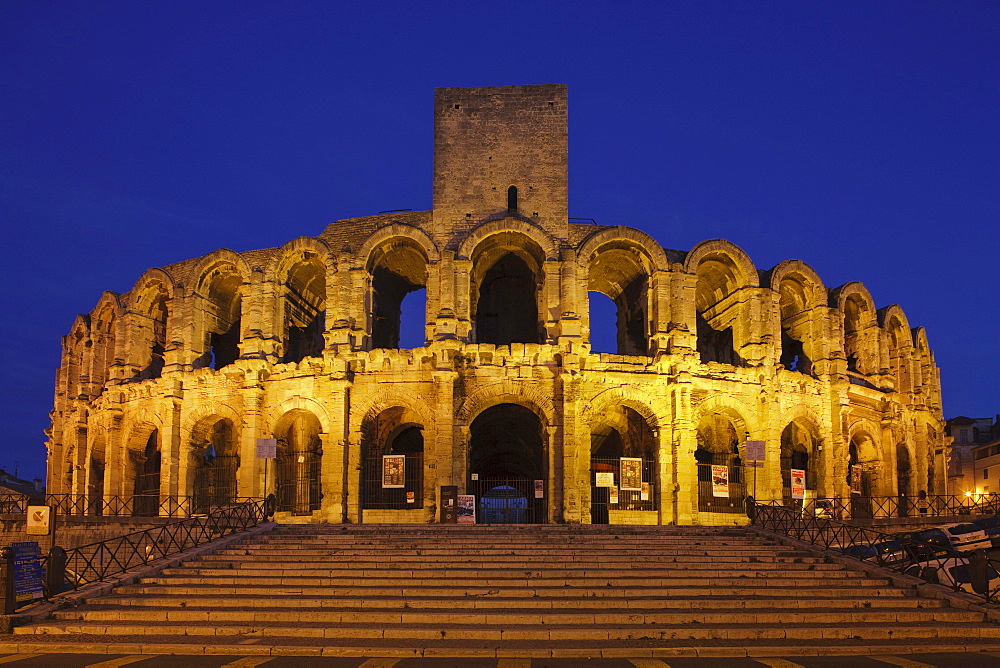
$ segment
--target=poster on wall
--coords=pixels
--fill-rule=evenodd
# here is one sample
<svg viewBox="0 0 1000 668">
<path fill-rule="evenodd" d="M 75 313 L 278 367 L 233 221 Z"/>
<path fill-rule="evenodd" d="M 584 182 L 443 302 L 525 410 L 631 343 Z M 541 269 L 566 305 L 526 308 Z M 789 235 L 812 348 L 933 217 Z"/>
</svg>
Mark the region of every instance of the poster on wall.
<svg viewBox="0 0 1000 668">
<path fill-rule="evenodd" d="M 630 458 L 622 457 L 620 460 L 620 475 L 621 481 L 620 490 L 641 491 L 642 485 L 642 458 Z"/>
<path fill-rule="evenodd" d="M 645 501 L 650 500 L 650 484 L 643 481 L 640 496 L 640 500 Z"/>
<path fill-rule="evenodd" d="M 476 507 L 474 495 L 458 495 L 457 502 L 457 524 L 476 524 Z"/>
<path fill-rule="evenodd" d="M 405 488 L 405 455 L 383 455 L 382 488 Z"/>
<path fill-rule="evenodd" d="M 614 472 L 596 472 L 595 476 L 596 476 L 595 486 L 609 488 L 614 486 Z"/>
<path fill-rule="evenodd" d="M 713 497 L 729 497 L 729 467 L 726 465 L 712 465 L 712 471 Z"/>
<path fill-rule="evenodd" d="M 805 471 L 798 469 L 790 469 L 791 487 L 792 499 L 804 499 L 805 485 Z"/>
<path fill-rule="evenodd" d="M 617 504 L 619 501 L 619 488 L 612 484 L 609 488 L 609 504 Z"/>
<path fill-rule="evenodd" d="M 544 498 L 544 480 L 534 480 L 534 498 L 539 499 Z"/>
<path fill-rule="evenodd" d="M 407 491 L 406 494 L 406 503 L 415 503 L 415 492 L 413 491 Z"/>
<path fill-rule="evenodd" d="M 851 493 L 856 494 L 862 494 L 862 467 L 859 465 L 852 465 L 851 468 L 850 483 Z"/>
</svg>

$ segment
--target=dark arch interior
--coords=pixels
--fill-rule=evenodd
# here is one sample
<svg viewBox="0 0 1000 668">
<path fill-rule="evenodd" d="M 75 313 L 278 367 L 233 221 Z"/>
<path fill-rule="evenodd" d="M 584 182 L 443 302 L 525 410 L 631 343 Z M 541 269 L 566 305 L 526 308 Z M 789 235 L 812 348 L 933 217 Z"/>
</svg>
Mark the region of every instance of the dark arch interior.
<svg viewBox="0 0 1000 668">
<path fill-rule="evenodd" d="M 469 471 L 485 478 L 525 478 L 530 480 L 544 479 L 542 425 L 537 415 L 525 407 L 514 404 L 500 404 L 484 411 L 472 422 L 471 431 Z"/>
<path fill-rule="evenodd" d="M 400 334 L 404 299 L 407 295 L 424 287 L 413 283 L 405 277 L 383 266 L 379 266 L 372 272 L 373 280 L 374 306 L 373 312 L 374 318 L 372 333 L 372 348 L 396 349 L 400 347 Z M 419 313 L 422 321 L 423 313 Z"/>
<path fill-rule="evenodd" d="M 498 345 L 508 345 L 512 343 L 541 343 L 538 308 L 536 299 L 537 283 L 535 275 L 524 261 L 514 253 L 507 253 L 486 272 L 479 290 L 476 315 L 477 342 Z"/>
</svg>

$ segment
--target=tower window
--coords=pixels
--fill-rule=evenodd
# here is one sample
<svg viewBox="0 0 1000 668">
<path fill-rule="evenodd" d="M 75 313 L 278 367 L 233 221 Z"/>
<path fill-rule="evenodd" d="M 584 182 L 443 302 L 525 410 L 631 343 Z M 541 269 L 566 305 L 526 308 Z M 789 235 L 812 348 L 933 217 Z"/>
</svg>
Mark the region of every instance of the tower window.
<svg viewBox="0 0 1000 668">
<path fill-rule="evenodd" d="M 507 209 L 512 212 L 516 212 L 518 208 L 518 194 L 516 186 L 510 186 L 508 189 L 507 199 L 508 199 Z"/>
</svg>

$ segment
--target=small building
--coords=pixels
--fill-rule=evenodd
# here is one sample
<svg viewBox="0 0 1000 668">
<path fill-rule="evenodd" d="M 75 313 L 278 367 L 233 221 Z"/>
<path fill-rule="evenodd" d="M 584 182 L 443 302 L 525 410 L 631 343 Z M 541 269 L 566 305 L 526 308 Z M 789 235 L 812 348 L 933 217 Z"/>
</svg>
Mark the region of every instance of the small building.
<svg viewBox="0 0 1000 668">
<path fill-rule="evenodd" d="M 949 463 L 949 492 L 956 495 L 976 495 L 1000 492 L 1000 485 L 995 481 L 1000 474 L 1000 414 L 993 418 L 972 418 L 960 416 L 946 420 L 946 433 L 953 438 Z"/>
</svg>

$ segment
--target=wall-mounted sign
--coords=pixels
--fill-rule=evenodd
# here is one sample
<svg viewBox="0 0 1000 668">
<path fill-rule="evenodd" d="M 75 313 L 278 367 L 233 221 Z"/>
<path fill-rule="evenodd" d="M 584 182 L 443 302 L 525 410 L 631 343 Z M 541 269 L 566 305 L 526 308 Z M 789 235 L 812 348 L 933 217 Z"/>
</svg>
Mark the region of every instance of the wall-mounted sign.
<svg viewBox="0 0 1000 668">
<path fill-rule="evenodd" d="M 382 484 L 382 488 L 405 488 L 405 455 L 383 455 Z"/>
<path fill-rule="evenodd" d="M 406 494 L 406 503 L 415 503 L 415 492 L 413 491 L 407 491 Z"/>
<path fill-rule="evenodd" d="M 650 494 L 651 492 L 650 483 L 643 481 L 640 496 L 640 500 L 645 501 L 650 500 Z"/>
<path fill-rule="evenodd" d="M 713 497 L 729 497 L 729 467 L 726 465 L 712 465 L 712 471 Z"/>
<path fill-rule="evenodd" d="M 614 472 L 595 472 L 595 486 L 609 488 L 614 486 Z"/>
<path fill-rule="evenodd" d="M 637 491 L 641 491 L 642 483 L 642 458 L 630 458 L 622 457 L 620 460 L 620 477 L 621 481 L 620 490 Z"/>
<path fill-rule="evenodd" d="M 609 488 L 609 504 L 615 504 L 619 503 L 619 488 L 612 484 Z"/>
<path fill-rule="evenodd" d="M 534 498 L 539 499 L 544 498 L 544 480 L 534 480 Z"/>
<path fill-rule="evenodd" d="M 50 506 L 39 506 L 33 505 L 27 507 L 26 514 L 26 533 L 29 535 L 49 535 L 51 531 L 51 522 L 52 514 Z"/>
<path fill-rule="evenodd" d="M 790 469 L 791 485 L 792 499 L 803 499 L 805 490 L 805 471 L 798 469 Z"/>
</svg>

